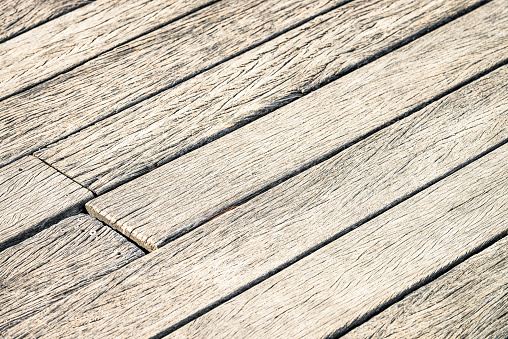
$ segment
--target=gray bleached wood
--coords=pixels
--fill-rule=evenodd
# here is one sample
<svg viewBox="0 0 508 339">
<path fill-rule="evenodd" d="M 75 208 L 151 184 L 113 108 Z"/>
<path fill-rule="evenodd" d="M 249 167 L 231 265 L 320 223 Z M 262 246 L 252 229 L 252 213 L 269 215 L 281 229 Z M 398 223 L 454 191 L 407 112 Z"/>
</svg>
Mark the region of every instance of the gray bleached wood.
<svg viewBox="0 0 508 339">
<path fill-rule="evenodd" d="M 401 121 L 377 133 L 326 161 L 277 186 L 235 209 L 216 218 L 193 231 L 79 291 L 46 312 L 28 320 L 9 334 L 13 336 L 30 333 L 52 337 L 81 335 L 107 337 L 133 337 L 152 336 L 239 289 L 329 238 L 348 229 L 372 213 L 388 207 L 393 201 L 410 193 L 508 137 L 507 131 L 506 68 L 471 84 Z M 472 226 L 468 230 L 481 237 L 487 235 Z M 472 170 L 469 165 L 464 172 Z M 501 229 L 507 228 L 499 223 Z"/>
<path fill-rule="evenodd" d="M 202 223 L 264 187 L 271 184 L 387 122 L 427 101 L 505 58 L 508 45 L 508 7 L 505 1 L 497 1 L 482 7 L 455 21 L 304 97 L 217 140 L 97 198 L 87 203 L 89 213 L 118 230 L 148 250 L 154 250 L 173 238 Z"/>
<path fill-rule="evenodd" d="M 311 338 L 325 337 L 339 330 L 346 330 L 352 324 L 444 268 L 452 264 L 480 246 L 508 231 L 508 204 L 505 197 L 508 187 L 508 146 L 505 145 L 456 173 L 358 228 L 201 317 L 176 332 L 170 337 L 199 338 Z M 474 300 L 458 300 L 455 310 Z M 498 323 L 493 326 L 499 329 L 506 324 Z M 441 319 L 439 326 L 452 319 Z M 485 336 L 467 335 L 478 339 Z M 441 309 L 445 318 L 450 315 Z M 506 278 L 502 278 L 506 287 Z"/>
<path fill-rule="evenodd" d="M 86 201 L 93 198 L 93 194 L 89 191 L 33 156 L 27 156 L 0 169 L 0 250 L 25 237 L 40 230 L 50 223 L 81 211 Z"/>
<path fill-rule="evenodd" d="M 0 99 L 23 89 L 41 82 L 141 34 L 151 30 L 159 25 L 172 20 L 209 2 L 205 0 L 173 0 L 169 1 L 157 0 L 118 0 L 114 1 L 104 0 L 98 0 L 88 5 L 66 14 L 48 23 L 16 37 L 0 45 L 0 60 L 1 64 L 0 81 Z"/>
<path fill-rule="evenodd" d="M 0 307 L 0 333 L 49 306 L 56 301 L 63 298 L 72 292 L 84 286 L 142 256 L 143 252 L 115 231 L 88 215 L 80 214 L 65 219 L 58 223 L 28 239 L 0 253 L 0 298 L 2 307 Z"/>
<path fill-rule="evenodd" d="M 457 266 L 443 276 L 422 287 L 362 325 L 345 335 L 343 339 L 367 338 L 506 338 L 508 334 L 508 236 L 485 250 Z"/>
<path fill-rule="evenodd" d="M 97 194 L 101 194 L 194 148 L 219 133 L 226 131 L 239 123 L 257 116 L 307 92 L 332 77 L 407 38 L 475 4 L 475 1 L 361 1 L 352 2 L 321 16 L 308 23 L 154 97 L 79 132 L 35 154 Z"/>
<path fill-rule="evenodd" d="M 38 0 L 11 0 L 0 2 L 0 12 L 2 15 L 0 18 L 0 41 L 2 41 L 26 31 L 37 25 L 50 20 L 55 17 L 84 5 L 93 0 L 58 0 L 54 1 Z"/>
<path fill-rule="evenodd" d="M 312 16 L 343 2 L 345 0 L 285 0 L 251 1 L 247 7 L 244 1 L 226 0 L 218 2 L 159 29 L 120 46 L 72 70 L 1 102 L 0 107 L 2 114 L 0 126 L 0 166 L 60 139 L 180 81 L 223 61 L 241 51 L 265 40 Z M 184 0 L 189 4 L 196 6 L 202 2 Z M 109 12 L 108 19 L 117 21 L 116 17 Z M 59 44 L 53 43 L 52 48 L 58 48 Z M 172 5 L 183 4 L 180 0 Z M 95 3 L 84 7 L 90 9 Z"/>
</svg>

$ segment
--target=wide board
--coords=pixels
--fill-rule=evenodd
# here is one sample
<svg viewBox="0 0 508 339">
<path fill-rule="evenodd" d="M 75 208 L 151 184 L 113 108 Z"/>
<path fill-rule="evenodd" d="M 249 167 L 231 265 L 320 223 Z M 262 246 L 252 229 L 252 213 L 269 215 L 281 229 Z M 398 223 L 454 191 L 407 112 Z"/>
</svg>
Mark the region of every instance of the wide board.
<svg viewBox="0 0 508 339">
<path fill-rule="evenodd" d="M 153 250 L 271 185 L 310 166 L 386 123 L 416 109 L 506 58 L 505 50 L 508 46 L 508 5 L 502 1 L 490 3 L 393 52 L 362 68 L 215 141 L 96 198 L 87 204 L 88 212 L 126 235 L 148 250 Z"/>
<path fill-rule="evenodd" d="M 34 233 L 70 215 L 77 213 L 83 209 L 85 202 L 93 198 L 93 194 L 89 191 L 41 161 L 35 157 L 27 156 L 0 169 L 0 250 L 20 241 Z"/>
</svg>

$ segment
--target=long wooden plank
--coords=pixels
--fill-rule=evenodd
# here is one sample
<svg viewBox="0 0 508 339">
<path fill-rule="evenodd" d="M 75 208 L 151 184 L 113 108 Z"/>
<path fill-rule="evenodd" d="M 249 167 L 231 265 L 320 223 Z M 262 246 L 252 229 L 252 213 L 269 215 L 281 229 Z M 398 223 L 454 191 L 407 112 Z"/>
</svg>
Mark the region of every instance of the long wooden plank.
<svg viewBox="0 0 508 339">
<path fill-rule="evenodd" d="M 347 339 L 360 338 L 385 338 L 389 337 L 400 338 L 442 338 L 447 337 L 452 333 L 454 337 L 483 338 L 506 338 L 508 331 L 508 236 L 480 253 L 454 268 L 443 276 L 424 286 L 354 330 L 346 334 L 343 338 Z"/>
<path fill-rule="evenodd" d="M 323 163 L 279 185 L 239 207 L 212 220 L 196 230 L 153 252 L 79 291 L 46 312 L 29 320 L 10 334 L 15 337 L 23 332 L 52 336 L 72 336 L 82 334 L 105 337 L 152 336 L 172 326 L 257 279 L 331 237 L 353 227 L 358 221 L 391 205 L 395 200 L 412 192 L 507 137 L 506 122 L 506 70 L 499 74 L 484 78 L 379 132 Z"/>
<path fill-rule="evenodd" d="M 232 133 L 97 198 L 86 204 L 89 213 L 126 235 L 148 250 L 155 250 L 175 237 L 200 224 L 263 188 L 315 161 L 388 121 L 411 110 L 506 57 L 505 51 L 508 47 L 508 3 L 498 0 L 480 8 L 458 20 L 324 87 Z"/>
<path fill-rule="evenodd" d="M 445 268 L 486 242 L 508 231 L 508 203 L 506 195 L 508 188 L 508 147 L 506 145 L 451 176 L 403 203 L 261 283 L 174 333 L 174 337 L 197 338 L 269 338 L 288 337 L 295 338 L 324 337 L 345 329 L 356 321 L 374 311 L 388 301 L 418 285 L 421 281 Z M 454 307 L 460 308 L 473 301 L 461 299 Z M 502 324 L 498 323 L 491 324 L 500 330 Z"/>
<path fill-rule="evenodd" d="M 0 166 L 50 143 L 60 139 L 172 85 L 227 59 L 242 51 L 290 28 L 302 21 L 340 4 L 346 0 L 285 0 L 251 1 L 225 0 L 214 4 L 103 54 L 70 71 L 0 103 L 4 125 L 0 127 Z M 181 12 L 184 7 L 182 1 L 193 7 L 204 3 L 186 0 L 171 3 L 167 10 Z M 109 13 L 106 19 L 116 21 L 118 16 Z M 53 41 L 50 48 L 58 48 L 59 44 Z M 158 4 L 167 4 L 162 0 L 157 0 Z M 103 0 L 112 6 L 111 1 Z M 124 0 L 132 5 L 136 3 Z M 140 15 L 137 11 L 132 15 Z M 84 8 L 91 8 L 92 4 Z"/>
<path fill-rule="evenodd" d="M 92 126 L 35 154 L 95 192 L 101 194 L 129 180 L 198 146 L 210 138 L 229 129 L 237 124 L 257 116 L 305 92 L 377 54 L 387 50 L 412 35 L 436 24 L 475 4 L 475 1 L 370 1 L 360 0 L 343 6 L 313 20 L 299 28 L 287 33 L 157 96 Z"/>
<path fill-rule="evenodd" d="M 142 251 L 119 234 L 88 215 L 81 214 L 67 218 L 32 237 L 0 253 L 0 298 L 2 307 L 0 309 L 0 333 L 42 310 L 76 290 L 142 256 Z"/>
<path fill-rule="evenodd" d="M 27 156 L 1 169 L 0 170 L 0 251 L 5 248 L 38 231 L 51 223 L 82 210 L 85 202 L 93 198 L 93 194 L 89 191 L 33 156 Z"/>
<path fill-rule="evenodd" d="M 46 22 L 56 17 L 71 11 L 94 0 L 70 0 L 54 1 L 32 0 L 14 0 L 12 1 L 4 1 L 0 2 L 0 13 L 2 13 L 0 20 L 0 42 L 22 33 L 36 26 Z"/>
<path fill-rule="evenodd" d="M 170 21 L 211 1 L 209 0 L 192 1 L 188 0 L 156 1 L 144 0 L 120 0 L 114 1 L 98 0 L 90 4 L 51 21 L 0 45 L 0 59 L 2 63 L 2 71 L 0 75 L 0 99 L 41 82 L 113 48 L 126 41 L 151 30 L 162 24 Z"/>
</svg>

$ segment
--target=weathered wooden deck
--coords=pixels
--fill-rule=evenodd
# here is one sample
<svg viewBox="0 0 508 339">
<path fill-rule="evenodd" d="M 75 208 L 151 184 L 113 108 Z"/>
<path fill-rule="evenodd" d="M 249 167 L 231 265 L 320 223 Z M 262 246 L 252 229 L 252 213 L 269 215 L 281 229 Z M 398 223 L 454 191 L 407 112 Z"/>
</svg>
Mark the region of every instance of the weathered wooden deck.
<svg viewBox="0 0 508 339">
<path fill-rule="evenodd" d="M 0 51 L 0 337 L 47 337 L 310 338 L 319 337 L 370 338 L 508 338 L 508 0 L 117 0 L 27 1 L 1 2 Z"/>
</svg>

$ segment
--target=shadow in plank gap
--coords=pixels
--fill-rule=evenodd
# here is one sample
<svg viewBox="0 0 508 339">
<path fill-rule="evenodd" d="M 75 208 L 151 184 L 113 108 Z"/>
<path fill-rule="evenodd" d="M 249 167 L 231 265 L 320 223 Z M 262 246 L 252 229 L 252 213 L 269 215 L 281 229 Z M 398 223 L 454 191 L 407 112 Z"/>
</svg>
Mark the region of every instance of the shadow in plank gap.
<svg viewBox="0 0 508 339">
<path fill-rule="evenodd" d="M 92 193 L 38 159 L 31 156 L 27 156 L 0 169 L 0 250 L 19 242 L 53 223 L 82 210 L 85 203 L 94 197 Z"/>
<path fill-rule="evenodd" d="M 217 138 L 297 98 L 328 81 L 382 55 L 461 13 L 478 5 L 479 1 L 430 1 L 384 0 L 380 1 L 354 1 L 324 14 L 305 24 L 156 96 L 102 121 L 36 153 L 40 157 L 97 194 L 102 194 L 152 169 Z"/>
<path fill-rule="evenodd" d="M 435 256 L 427 257 L 432 264 L 431 271 L 453 259 L 440 257 L 440 253 L 449 253 L 453 257 L 467 252 L 507 228 L 506 204 L 492 206 L 481 199 L 495 200 L 506 191 L 506 145 L 495 154 L 472 163 L 444 183 L 436 182 L 507 139 L 506 71 L 505 67 L 457 91 L 346 149 L 332 158 L 288 180 L 153 252 L 75 293 L 48 310 L 28 320 L 7 334 L 13 336 L 29 333 L 51 337 L 66 336 L 96 336 L 107 337 L 156 335 L 167 329 L 174 329 L 289 266 L 297 260 L 323 247 L 323 243 L 336 239 L 357 227 L 355 233 L 341 242 L 339 248 L 345 244 L 354 254 L 349 257 L 353 269 L 354 259 L 370 249 L 385 233 L 393 243 L 405 237 L 404 229 L 410 224 L 417 233 L 426 220 L 418 221 L 418 216 L 427 216 L 421 209 L 429 206 L 439 208 L 428 221 L 453 207 L 454 212 L 446 216 L 447 223 L 431 223 L 429 231 L 422 230 L 418 238 L 410 238 L 398 249 L 419 250 L 421 236 L 431 248 L 433 238 L 444 242 Z M 361 224 L 425 189 L 397 211 L 409 214 L 418 203 L 420 208 L 392 229 L 387 218 L 363 232 Z M 495 188 L 480 199 L 469 199 L 485 190 L 484 183 Z M 421 203 L 419 198 L 433 191 L 432 183 L 442 188 Z M 373 238 L 368 237 L 379 225 L 388 225 Z M 491 162 L 504 167 L 495 169 L 499 175 L 490 174 Z M 353 322 L 360 311 L 343 320 Z M 381 276 L 381 270 L 362 278 Z M 448 236 L 435 233 L 453 229 Z M 353 297 L 347 306 L 357 304 Z M 450 198 L 445 205 L 439 200 Z M 344 257 L 345 253 L 327 258 Z M 333 325 L 330 330 L 334 331 L 340 327 Z M 377 261 L 369 268 L 379 267 Z M 417 275 L 416 281 L 425 278 Z M 369 280 L 374 285 L 385 286 Z M 373 300 L 372 308 L 379 301 Z"/>
<path fill-rule="evenodd" d="M 159 248 L 173 239 L 198 226 L 230 207 L 235 206 L 264 189 L 320 161 L 390 121 L 415 110 L 501 61 L 505 59 L 508 46 L 508 5 L 503 1 L 490 3 L 456 20 L 296 101 L 233 132 L 115 189 L 87 203 L 89 213 L 118 230 L 148 250 Z M 506 96 L 506 88 L 502 85 L 506 78 L 507 67 L 488 77 L 494 81 L 491 85 L 487 79 L 472 87 L 475 103 L 484 100 L 481 92 L 473 89 L 476 85 L 491 91 L 494 87 Z M 486 106 L 486 119 L 498 119 L 499 124 L 505 123 L 505 115 L 493 115 L 503 100 L 502 95 L 493 93 L 492 106 Z M 499 125 L 495 125 L 500 134 L 503 130 Z M 462 93 L 461 98 L 466 98 L 467 94 Z"/>
<path fill-rule="evenodd" d="M 508 145 L 504 145 L 459 171 L 354 230 L 194 321 L 172 334 L 169 338 L 269 338 L 288 337 L 295 338 L 324 337 L 339 329 L 345 330 L 357 321 L 428 277 L 451 265 L 456 264 L 457 260 L 501 234 L 505 235 L 508 228 L 508 205 L 506 201 L 508 162 Z M 493 329 L 501 330 L 506 325 L 490 317 Z M 468 298 L 460 301 L 460 305 L 473 302 Z M 449 320 L 444 313 L 440 325 Z M 449 334 L 452 327 L 448 327 L 443 334 Z"/>
<path fill-rule="evenodd" d="M 0 20 L 0 43 L 5 41 L 31 29 L 47 22 L 54 18 L 58 17 L 85 5 L 94 0 L 71 0 L 55 1 L 33 0 L 13 0 L 11 1 L 4 1 L 0 2 L 0 13 L 2 13 L 2 20 Z"/>
<path fill-rule="evenodd" d="M 422 287 L 359 327 L 345 335 L 343 339 L 366 338 L 383 338 L 392 337 L 415 338 L 429 337 L 434 338 L 447 338 L 452 332 L 455 337 L 482 338 L 506 338 L 508 334 L 508 236 L 490 247 L 457 266 L 443 276 Z"/>
<path fill-rule="evenodd" d="M 247 7 L 245 1 L 225 0 L 213 4 L 156 30 L 125 43 L 63 74 L 0 102 L 0 106 L 6 125 L 0 127 L 0 138 L 4 139 L 0 147 L 0 166 L 48 144 L 59 140 L 91 124 L 101 120 L 228 59 L 323 12 L 342 4 L 346 0 L 267 0 L 250 1 Z M 102 3 L 106 7 L 114 6 L 111 11 L 94 12 L 99 18 L 120 24 L 125 21 L 116 19 L 124 14 L 117 11 L 127 11 L 130 16 L 126 17 L 127 25 L 102 36 L 96 42 L 105 41 L 116 46 L 121 33 L 125 30 L 130 34 L 129 27 L 134 26 L 140 32 L 145 32 L 144 20 L 168 20 L 206 2 L 203 1 L 180 0 L 169 2 L 161 0 L 151 1 L 144 0 L 113 2 L 106 0 L 100 0 L 85 7 L 90 9 Z M 49 46 L 45 49 L 35 49 L 40 53 L 48 53 L 63 46 L 56 40 L 41 39 Z M 16 49 L 4 47 L 12 58 L 12 67 L 18 67 Z M 54 67 L 60 68 L 63 62 L 74 62 L 71 56 L 54 59 Z M 3 81 L 0 75 L 0 84 L 11 81 L 7 73 L 1 73 L 6 74 Z M 93 49 L 78 45 L 84 48 L 82 53 L 92 53 Z M 87 24 L 81 29 L 93 29 L 94 24 Z M 42 68 L 47 71 L 51 70 L 47 62 Z M 68 42 L 72 47 L 75 43 L 73 39 Z M 79 42 L 89 41 L 80 37 Z M 18 40 L 14 39 L 8 42 L 13 44 Z M 90 20 L 97 20 L 94 15 Z"/>
<path fill-rule="evenodd" d="M 0 298 L 2 306 L 0 310 L 0 334 L 25 319 L 49 307 L 55 302 L 84 286 L 142 256 L 143 252 L 133 244 L 107 226 L 87 215 L 79 214 L 63 220 L 38 234 L 0 253 Z"/>
</svg>

